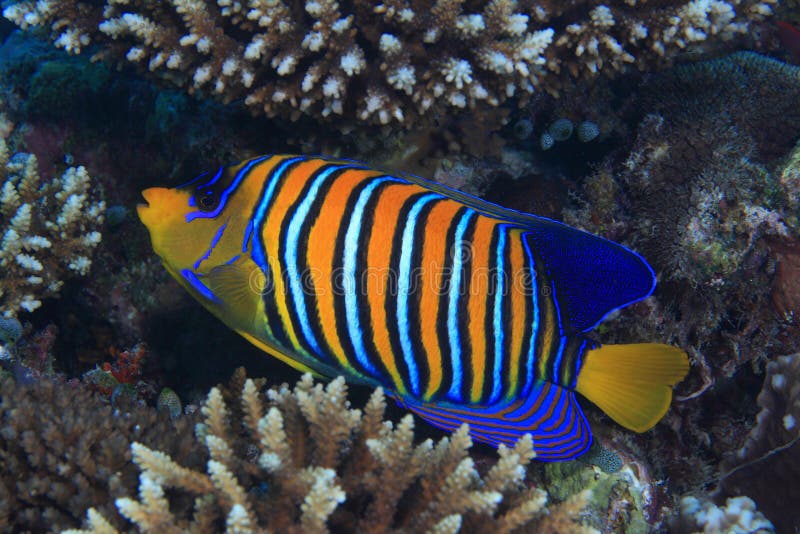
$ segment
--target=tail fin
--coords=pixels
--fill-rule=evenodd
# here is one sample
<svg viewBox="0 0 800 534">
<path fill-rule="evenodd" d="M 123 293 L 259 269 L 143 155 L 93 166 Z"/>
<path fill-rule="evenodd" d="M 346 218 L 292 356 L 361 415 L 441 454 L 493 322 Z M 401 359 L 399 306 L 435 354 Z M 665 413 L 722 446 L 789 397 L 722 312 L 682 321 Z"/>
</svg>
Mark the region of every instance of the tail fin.
<svg viewBox="0 0 800 534">
<path fill-rule="evenodd" d="M 671 402 L 673 386 L 685 377 L 689 369 L 689 362 L 686 353 L 678 348 L 663 344 L 643 343 L 623 345 L 607 345 L 588 351 L 577 379 L 576 390 L 599 407 L 615 421 L 626 428 L 638 432 L 648 431 L 664 416 Z"/>
</svg>

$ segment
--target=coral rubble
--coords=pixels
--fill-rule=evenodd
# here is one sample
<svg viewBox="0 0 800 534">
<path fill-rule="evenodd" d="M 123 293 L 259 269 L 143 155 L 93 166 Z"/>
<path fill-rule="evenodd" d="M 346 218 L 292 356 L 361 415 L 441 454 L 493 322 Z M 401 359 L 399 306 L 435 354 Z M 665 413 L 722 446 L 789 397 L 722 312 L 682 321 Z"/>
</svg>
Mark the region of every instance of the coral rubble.
<svg viewBox="0 0 800 534">
<path fill-rule="evenodd" d="M 105 205 L 90 182 L 90 177 L 84 167 L 70 167 L 59 177 L 44 179 L 39 175 L 36 157 L 31 154 L 20 153 L 10 156 L 5 139 L 0 138 L 0 273 L 0 313 L 13 317 L 21 311 L 31 312 L 40 307 L 42 299 L 57 295 L 65 279 L 70 276 L 84 276 L 90 271 L 92 251 L 100 241 Z"/>
<path fill-rule="evenodd" d="M 8 5 L 2 14 L 22 28 L 47 27 L 55 44 L 74 54 L 97 44 L 100 57 L 136 65 L 191 91 L 206 91 L 228 101 L 242 98 L 251 109 L 271 116 L 308 114 L 317 118 L 344 116 L 347 121 L 412 124 L 421 118 L 481 107 L 494 108 L 514 96 L 527 97 L 543 89 L 555 94 L 569 80 L 593 78 L 599 71 L 618 72 L 630 65 L 645 71 L 668 64 L 681 54 L 718 52 L 756 32 L 772 14 L 776 0 L 694 0 L 687 2 L 614 2 L 497 0 L 486 3 L 459 0 L 363 2 L 337 2 L 332 0 L 238 1 L 174 0 L 160 4 L 141 0 L 98 2 L 26 0 Z"/>
</svg>

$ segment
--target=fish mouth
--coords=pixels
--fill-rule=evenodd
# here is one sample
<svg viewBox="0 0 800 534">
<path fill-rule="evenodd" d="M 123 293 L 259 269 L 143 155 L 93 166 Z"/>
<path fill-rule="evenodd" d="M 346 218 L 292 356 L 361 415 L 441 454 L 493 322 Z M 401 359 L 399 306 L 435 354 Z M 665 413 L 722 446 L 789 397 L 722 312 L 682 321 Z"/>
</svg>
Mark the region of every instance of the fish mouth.
<svg viewBox="0 0 800 534">
<path fill-rule="evenodd" d="M 137 204 L 137 213 L 140 219 L 148 228 L 154 220 L 156 210 L 155 208 L 158 204 L 159 197 L 164 190 L 163 188 L 154 187 L 146 189 L 141 193 L 144 200 L 144 202 Z"/>
</svg>

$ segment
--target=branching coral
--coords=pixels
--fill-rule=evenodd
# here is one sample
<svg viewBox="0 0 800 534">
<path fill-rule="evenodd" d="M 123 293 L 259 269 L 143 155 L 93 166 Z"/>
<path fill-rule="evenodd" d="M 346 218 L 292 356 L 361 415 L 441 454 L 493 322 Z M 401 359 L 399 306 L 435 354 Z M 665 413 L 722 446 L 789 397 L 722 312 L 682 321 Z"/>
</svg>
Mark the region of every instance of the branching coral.
<svg viewBox="0 0 800 534">
<path fill-rule="evenodd" d="M 127 497 L 115 501 L 120 512 L 144 532 L 203 532 L 223 528 L 230 532 L 246 532 L 263 529 L 282 532 L 325 532 L 329 526 L 360 532 L 455 532 L 459 529 L 507 532 L 527 523 L 545 511 L 546 494 L 538 489 L 524 489 L 525 467 L 534 455 L 530 437 L 520 440 L 514 449 L 499 448 L 500 459 L 481 479 L 467 451 L 472 444 L 465 427 L 434 445 L 429 439 L 415 446 L 412 415 L 406 416 L 398 425 L 383 420 L 385 397 L 380 389 L 373 394 L 363 411 L 350 408 L 344 379 L 337 379 L 324 388 L 306 375 L 291 391 L 287 386 L 267 391 L 268 403 L 253 380 L 246 380 L 241 387 L 240 406 L 227 404 L 220 389 L 212 389 L 203 408 L 204 422 L 196 427 L 197 437 L 205 443 L 209 458 L 204 472 L 182 466 L 167 455 L 136 442 L 130 446 L 133 459 L 140 469 L 138 499 Z M 87 525 L 94 530 L 110 527 L 97 510 L 89 510 Z M 194 503 L 191 508 L 176 506 L 176 493 L 190 496 Z"/>
<path fill-rule="evenodd" d="M 70 167 L 60 176 L 44 181 L 38 172 L 36 157 L 30 154 L 18 153 L 11 157 L 4 138 L 0 138 L 0 179 L 3 183 L 0 193 L 0 288 L 0 312 L 11 317 L 22 311 L 32 312 L 41 305 L 41 299 L 57 295 L 65 279 L 70 276 L 86 275 L 90 269 L 92 252 L 101 239 L 100 229 L 106 205 L 91 188 L 90 177 L 84 167 Z"/>
<path fill-rule="evenodd" d="M 191 437 L 192 420 L 187 417 L 173 421 L 165 414 L 159 416 L 155 410 L 141 408 L 113 409 L 78 385 L 45 380 L 29 385 L 18 385 L 4 376 L 0 381 L 0 524 L 2 531 L 55 531 L 78 526 L 87 508 L 92 507 L 111 518 L 114 525 L 122 527 L 122 519 L 114 515 L 114 498 L 125 496 L 125 489 L 136 484 L 136 470 L 130 461 L 130 443 L 135 440 L 160 449 L 190 462 L 199 455 L 199 446 Z"/>
<path fill-rule="evenodd" d="M 776 0 L 694 0 L 687 2 L 636 2 L 544 1 L 494 0 L 488 3 L 459 0 L 388 0 L 382 3 L 332 0 L 238 1 L 174 0 L 162 3 L 139 0 L 110 0 L 104 5 L 77 1 L 27 0 L 8 5 L 3 15 L 23 28 L 42 26 L 49 28 L 54 44 L 76 54 L 91 44 L 101 45 L 101 57 L 134 63 L 191 90 L 209 91 L 228 101 L 241 98 L 256 112 L 297 116 L 302 113 L 318 117 L 343 115 L 346 119 L 384 124 L 394 121 L 409 125 L 421 118 L 478 106 L 495 107 L 514 95 L 526 97 L 541 89 L 556 93 L 569 77 L 592 77 L 602 70 L 613 72 L 632 64 L 648 70 L 670 62 L 680 53 L 714 50 L 752 31 L 771 14 Z"/>
</svg>

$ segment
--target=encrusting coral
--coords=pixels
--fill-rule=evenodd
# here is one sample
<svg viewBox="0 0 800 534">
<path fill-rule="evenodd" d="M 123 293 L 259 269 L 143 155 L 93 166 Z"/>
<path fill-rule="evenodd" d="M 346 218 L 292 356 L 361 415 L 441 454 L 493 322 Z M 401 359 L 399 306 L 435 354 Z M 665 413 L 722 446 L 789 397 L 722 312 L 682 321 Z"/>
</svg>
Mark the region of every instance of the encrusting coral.
<svg viewBox="0 0 800 534">
<path fill-rule="evenodd" d="M 137 498 L 125 497 L 115 500 L 120 513 L 145 532 L 205 532 L 224 529 L 230 532 L 274 531 L 279 532 L 325 532 L 329 527 L 334 530 L 366 532 L 436 532 L 478 531 L 509 532 L 546 513 L 546 492 L 524 486 L 525 468 L 534 455 L 531 437 L 521 439 L 513 449 L 499 448 L 499 460 L 481 478 L 467 452 L 471 445 L 466 426 L 435 444 L 430 439 L 414 445 L 413 418 L 409 414 L 396 425 L 383 419 L 386 400 L 381 389 L 375 391 L 362 411 L 350 408 L 345 381 L 339 377 L 324 388 L 305 375 L 291 391 L 287 385 L 261 393 L 258 386 L 241 372 L 234 377 L 242 392 L 238 402 L 226 401 L 222 389 L 212 388 L 202 410 L 204 419 L 196 428 L 196 435 L 209 452 L 204 471 L 185 467 L 168 455 L 137 442 L 131 445 L 132 458 L 141 470 Z M 86 519 L 90 531 L 115 532 L 102 511 L 90 508 Z M 558 518 L 558 507 L 550 513 Z"/>
<path fill-rule="evenodd" d="M 734 40 L 753 33 L 771 15 L 777 0 L 699 0 L 671 2 L 617 1 L 602 5 L 586 0 L 561 1 L 495 0 L 487 3 L 461 0 L 388 0 L 384 2 L 317 0 L 216 0 L 173 0 L 169 2 L 118 0 L 99 2 L 27 0 L 10 4 L 2 14 L 23 28 L 39 26 L 48 28 L 55 44 L 74 54 L 98 44 L 98 57 L 134 64 L 191 91 L 208 91 L 227 101 L 241 99 L 256 112 L 274 115 L 344 116 L 346 120 L 384 124 L 395 122 L 408 126 L 420 119 L 480 106 L 492 108 L 517 95 L 525 99 L 541 89 L 556 94 L 570 78 L 591 78 L 601 71 L 616 72 L 632 65 L 643 71 L 661 67 L 685 52 L 712 52 L 729 47 Z"/>
<path fill-rule="evenodd" d="M 70 276 L 84 276 L 90 271 L 92 251 L 101 240 L 100 230 L 106 205 L 93 189 L 85 167 L 69 167 L 61 176 L 45 180 L 39 175 L 36 156 L 19 152 L 11 157 L 5 139 L 0 137 L 0 254 L 0 314 L 15 316 L 21 311 L 31 312 L 40 307 L 42 299 L 57 295 L 65 279 Z"/>
</svg>

